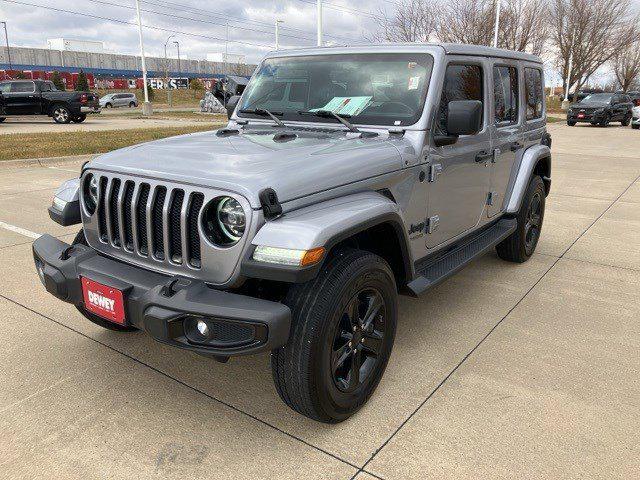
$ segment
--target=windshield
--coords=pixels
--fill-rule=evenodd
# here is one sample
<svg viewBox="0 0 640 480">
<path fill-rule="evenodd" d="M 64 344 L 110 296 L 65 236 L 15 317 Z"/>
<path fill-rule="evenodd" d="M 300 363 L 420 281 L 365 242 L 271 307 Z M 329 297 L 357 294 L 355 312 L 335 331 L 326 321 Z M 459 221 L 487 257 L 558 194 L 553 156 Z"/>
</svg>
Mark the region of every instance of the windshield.
<svg viewBox="0 0 640 480">
<path fill-rule="evenodd" d="M 432 56 L 426 54 L 402 53 L 384 54 L 347 54 L 273 58 L 265 60 L 251 79 L 238 110 L 240 118 L 259 118 L 248 111 L 268 110 L 284 120 L 327 122 L 327 118 L 319 118 L 299 113 L 317 110 L 326 110 L 351 118 L 353 123 L 376 125 L 411 125 L 421 117 L 433 64 Z"/>
<path fill-rule="evenodd" d="M 611 101 L 613 94 L 601 93 L 597 93 L 599 94 L 593 94 L 589 95 L 582 100 L 583 103 L 606 103 Z"/>
</svg>

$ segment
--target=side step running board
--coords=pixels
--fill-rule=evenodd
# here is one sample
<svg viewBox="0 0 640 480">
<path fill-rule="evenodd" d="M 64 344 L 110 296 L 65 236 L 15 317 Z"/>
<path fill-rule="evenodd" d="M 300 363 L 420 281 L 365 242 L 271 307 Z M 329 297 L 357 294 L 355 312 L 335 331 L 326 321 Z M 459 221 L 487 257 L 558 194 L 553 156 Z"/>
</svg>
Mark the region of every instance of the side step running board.
<svg viewBox="0 0 640 480">
<path fill-rule="evenodd" d="M 463 268 L 476 258 L 484 254 L 513 233 L 517 227 L 517 219 L 502 219 L 490 227 L 467 239 L 442 256 L 430 261 L 428 260 L 418 267 L 416 272 L 417 278 L 408 284 L 409 291 L 414 295 L 418 296 Z"/>
</svg>

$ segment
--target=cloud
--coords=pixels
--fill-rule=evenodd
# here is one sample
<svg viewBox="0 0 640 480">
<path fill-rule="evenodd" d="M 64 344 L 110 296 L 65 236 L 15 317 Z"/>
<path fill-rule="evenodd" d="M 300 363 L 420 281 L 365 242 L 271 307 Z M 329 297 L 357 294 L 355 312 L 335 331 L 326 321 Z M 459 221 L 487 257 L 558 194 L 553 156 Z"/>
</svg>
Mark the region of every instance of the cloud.
<svg viewBox="0 0 640 480">
<path fill-rule="evenodd" d="M 204 59 L 208 53 L 225 51 L 226 24 L 229 24 L 229 53 L 246 54 L 248 62 L 256 62 L 266 52 L 272 49 L 275 43 L 274 24 L 277 18 L 285 21 L 281 28 L 280 44 L 282 48 L 313 46 L 316 41 L 316 6 L 314 0 L 290 0 L 275 2 L 260 0 L 245 0 L 241 2 L 207 2 L 199 0 L 146 0 L 141 2 L 143 23 L 155 28 L 144 28 L 145 50 L 150 55 L 163 56 L 165 39 L 173 32 L 177 33 L 181 56 L 193 59 Z M 103 41 L 109 51 L 127 54 L 139 54 L 138 34 L 135 26 L 111 21 L 104 18 L 135 23 L 136 19 L 133 0 L 86 0 L 82 2 L 70 2 L 66 0 L 16 0 L 17 4 L 0 0 L 0 17 L 7 20 L 11 45 L 46 48 L 46 39 L 59 37 Z M 367 31 L 376 27 L 372 15 L 389 3 L 381 0 L 361 1 L 334 0 L 324 8 L 325 39 L 332 43 L 345 44 L 362 43 Z M 85 15 L 76 15 L 63 10 L 80 12 Z"/>
</svg>

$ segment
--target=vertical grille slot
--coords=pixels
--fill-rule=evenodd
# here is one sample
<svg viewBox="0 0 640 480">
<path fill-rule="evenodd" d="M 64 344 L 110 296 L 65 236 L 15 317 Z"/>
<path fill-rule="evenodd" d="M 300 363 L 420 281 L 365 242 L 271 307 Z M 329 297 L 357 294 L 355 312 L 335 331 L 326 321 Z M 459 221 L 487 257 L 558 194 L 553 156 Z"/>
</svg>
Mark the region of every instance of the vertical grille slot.
<svg viewBox="0 0 640 480">
<path fill-rule="evenodd" d="M 128 180 L 125 184 L 123 212 L 124 234 L 124 246 L 126 250 L 133 251 L 134 247 L 133 242 L 132 207 L 133 197 L 135 186 L 134 182 Z"/>
<path fill-rule="evenodd" d="M 120 246 L 119 220 L 118 215 L 118 199 L 121 183 L 120 179 L 115 178 L 112 182 L 112 185 L 109 197 L 109 212 L 111 227 L 110 236 L 112 243 L 116 246 Z"/>
<path fill-rule="evenodd" d="M 150 186 L 145 183 L 140 186 L 141 189 L 136 208 L 137 222 L 137 229 L 138 243 L 140 254 L 144 255 L 148 255 L 147 220 L 146 205 L 148 201 L 150 192 Z"/>
<path fill-rule="evenodd" d="M 195 268 L 201 268 L 201 262 L 200 239 L 198 228 L 198 218 L 204 202 L 204 196 L 201 192 L 192 194 L 187 217 L 188 257 L 188 261 L 191 266 Z"/>
<path fill-rule="evenodd" d="M 104 242 L 108 242 L 107 226 L 106 217 L 105 207 L 106 197 L 106 189 L 108 181 L 106 177 L 101 177 L 99 185 L 99 195 L 97 212 L 98 218 L 98 224 L 99 234 L 100 240 Z"/>
<path fill-rule="evenodd" d="M 152 216 L 151 223 L 152 221 L 153 247 L 153 255 L 157 260 L 165 260 L 165 253 L 163 235 L 164 222 L 163 215 L 163 210 L 167 192 L 166 187 L 162 186 L 156 187 L 156 195 L 153 203 L 152 212 Z"/>
<path fill-rule="evenodd" d="M 172 262 L 180 264 L 183 262 L 182 255 L 181 222 L 181 212 L 185 194 L 183 190 L 177 189 L 173 191 L 173 197 L 170 205 L 169 216 L 169 257 Z"/>
</svg>

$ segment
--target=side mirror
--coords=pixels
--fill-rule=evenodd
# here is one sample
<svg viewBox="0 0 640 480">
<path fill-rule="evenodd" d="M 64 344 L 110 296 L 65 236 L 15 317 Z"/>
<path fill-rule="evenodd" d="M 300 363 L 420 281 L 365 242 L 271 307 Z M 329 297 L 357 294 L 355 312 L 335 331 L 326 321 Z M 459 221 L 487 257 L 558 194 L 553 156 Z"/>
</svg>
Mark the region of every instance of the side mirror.
<svg viewBox="0 0 640 480">
<path fill-rule="evenodd" d="M 232 116 L 240 99 L 240 96 L 231 96 L 228 100 L 226 104 L 226 107 L 229 120 Z"/>
<path fill-rule="evenodd" d="M 436 146 L 441 146 L 450 145 L 456 142 L 459 136 L 466 135 L 475 135 L 482 129 L 483 103 L 477 100 L 464 100 L 460 101 L 452 101 L 448 103 L 446 125 L 447 135 L 434 137 Z"/>
</svg>

